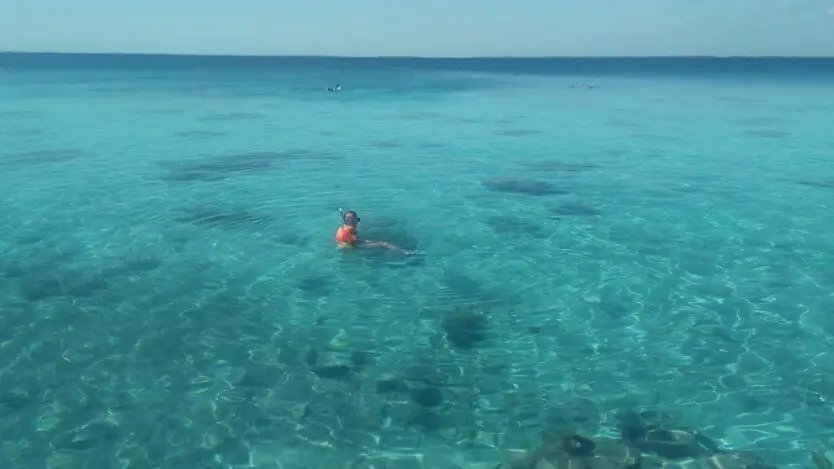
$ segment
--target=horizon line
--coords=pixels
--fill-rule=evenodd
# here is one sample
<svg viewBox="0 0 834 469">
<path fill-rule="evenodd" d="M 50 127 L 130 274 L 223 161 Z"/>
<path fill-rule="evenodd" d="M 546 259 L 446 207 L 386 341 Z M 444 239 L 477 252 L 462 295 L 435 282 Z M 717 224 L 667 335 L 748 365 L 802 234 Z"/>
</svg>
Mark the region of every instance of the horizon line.
<svg viewBox="0 0 834 469">
<path fill-rule="evenodd" d="M 569 55 L 555 55 L 549 56 L 529 55 L 499 55 L 465 56 L 379 55 L 339 55 L 317 54 L 227 54 L 205 53 L 176 53 L 154 52 L 76 52 L 4 50 L 0 50 L 0 55 L 102 55 L 135 56 L 184 57 L 233 58 L 314 58 L 337 59 L 389 59 L 434 60 L 482 60 L 486 59 L 517 60 L 576 59 L 834 59 L 834 56 L 798 55 L 697 55 L 677 54 L 655 55 L 601 55 L 597 56 Z"/>
</svg>

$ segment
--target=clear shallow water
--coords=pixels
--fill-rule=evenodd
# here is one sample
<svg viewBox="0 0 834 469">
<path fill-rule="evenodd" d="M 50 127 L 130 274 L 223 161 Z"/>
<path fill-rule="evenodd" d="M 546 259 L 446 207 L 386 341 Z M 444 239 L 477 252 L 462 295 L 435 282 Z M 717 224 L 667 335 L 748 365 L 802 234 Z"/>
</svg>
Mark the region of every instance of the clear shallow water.
<svg viewBox="0 0 834 469">
<path fill-rule="evenodd" d="M 588 435 L 614 434 L 616 413 L 628 409 L 659 409 L 700 430 L 726 448 L 754 450 L 777 466 L 807 466 L 809 444 L 826 439 L 834 421 L 832 340 L 834 300 L 834 163 L 832 62 L 768 62 L 565 62 L 248 59 L 80 57 L 0 55 L 0 393 L 0 461 L 5 467 L 262 468 L 361 467 L 405 467 L 496 467 L 506 450 L 535 448 L 540 430 L 568 425 Z M 339 252 L 332 242 L 340 206 L 360 212 L 362 235 L 419 250 L 412 258 L 374 251 Z M 346 87 L 340 94 L 322 92 L 339 81 Z M 580 82 L 596 84 L 594 90 L 569 87 Z"/>
</svg>

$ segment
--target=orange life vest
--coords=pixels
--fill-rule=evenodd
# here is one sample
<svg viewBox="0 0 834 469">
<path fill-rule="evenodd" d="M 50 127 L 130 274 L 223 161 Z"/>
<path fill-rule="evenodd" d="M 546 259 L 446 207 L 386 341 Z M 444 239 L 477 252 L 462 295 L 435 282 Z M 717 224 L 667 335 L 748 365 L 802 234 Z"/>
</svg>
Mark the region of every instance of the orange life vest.
<svg viewBox="0 0 834 469">
<path fill-rule="evenodd" d="M 354 228 L 346 226 L 340 226 L 336 233 L 336 241 L 339 243 L 348 244 L 352 244 L 357 241 L 357 237 Z"/>
</svg>

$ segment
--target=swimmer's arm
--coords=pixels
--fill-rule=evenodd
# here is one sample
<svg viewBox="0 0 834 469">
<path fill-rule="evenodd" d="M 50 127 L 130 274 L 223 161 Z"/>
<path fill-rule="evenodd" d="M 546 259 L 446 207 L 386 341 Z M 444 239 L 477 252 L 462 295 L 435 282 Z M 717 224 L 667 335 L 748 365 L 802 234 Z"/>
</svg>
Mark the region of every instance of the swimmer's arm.
<svg viewBox="0 0 834 469">
<path fill-rule="evenodd" d="M 397 251 L 404 254 L 413 254 L 413 252 L 407 251 L 400 248 L 392 244 L 386 242 L 366 240 L 363 240 L 363 244 L 366 246 L 375 247 L 382 247 L 393 250 Z"/>
</svg>

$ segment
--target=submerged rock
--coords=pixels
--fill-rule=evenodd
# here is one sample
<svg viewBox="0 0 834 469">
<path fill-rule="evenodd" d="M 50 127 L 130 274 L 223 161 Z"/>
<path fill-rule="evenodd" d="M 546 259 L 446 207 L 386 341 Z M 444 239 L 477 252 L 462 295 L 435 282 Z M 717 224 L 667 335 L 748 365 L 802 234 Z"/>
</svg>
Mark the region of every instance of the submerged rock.
<svg viewBox="0 0 834 469">
<path fill-rule="evenodd" d="M 410 395 L 411 401 L 423 407 L 430 408 L 440 406 L 444 400 L 443 392 L 438 387 L 426 387 L 428 388 L 415 389 L 411 390 Z"/>
<path fill-rule="evenodd" d="M 768 464 L 761 458 L 757 455 L 749 452 L 726 452 L 711 456 L 681 461 L 667 461 L 658 457 L 650 457 L 644 458 L 643 469 L 776 469 L 775 466 Z"/>
<path fill-rule="evenodd" d="M 819 446 L 813 450 L 811 459 L 817 469 L 834 469 L 834 464 L 833 466 L 831 462 L 825 455 L 825 449 L 821 446 Z"/>
<path fill-rule="evenodd" d="M 643 452 L 657 455 L 667 459 L 678 459 L 706 457 L 716 453 L 720 450 L 715 443 L 703 435 L 695 431 L 654 429 L 648 431 L 644 439 L 633 440 L 628 443 Z"/>
<path fill-rule="evenodd" d="M 646 411 L 640 413 L 633 411 L 627 411 L 618 416 L 621 436 L 624 443 L 637 449 L 644 453 L 657 455 L 665 459 L 676 459 L 708 457 L 720 452 L 719 446 L 709 438 L 698 432 L 673 427 L 670 416 L 662 412 Z"/>
<path fill-rule="evenodd" d="M 457 311 L 444 320 L 442 326 L 447 339 L 453 345 L 460 348 L 470 348 L 475 347 L 486 339 L 487 329 L 487 318 L 481 313 L 470 311 Z"/>
<path fill-rule="evenodd" d="M 546 442 L 535 452 L 517 452 L 509 456 L 505 465 L 506 469 L 638 469 L 641 464 L 641 456 L 639 452 L 619 442 L 609 439 L 600 439 L 596 441 L 579 435 L 569 435 L 571 436 L 554 438 Z"/>
<path fill-rule="evenodd" d="M 543 436 L 543 443 L 534 451 L 517 451 L 510 453 L 499 469 L 777 469 L 753 452 L 723 450 L 713 441 L 697 431 L 672 427 L 672 417 L 663 412 L 646 411 L 642 412 L 628 411 L 618 415 L 622 440 L 602 438 L 592 439 L 573 433 L 569 434 L 562 432 Z M 821 451 L 816 451 L 812 457 L 818 469 L 834 469 Z"/>
<path fill-rule="evenodd" d="M 337 380 L 347 380 L 351 373 L 350 367 L 343 365 L 330 365 L 328 366 L 321 366 L 313 367 L 311 370 L 315 375 L 321 378 Z"/>
</svg>

